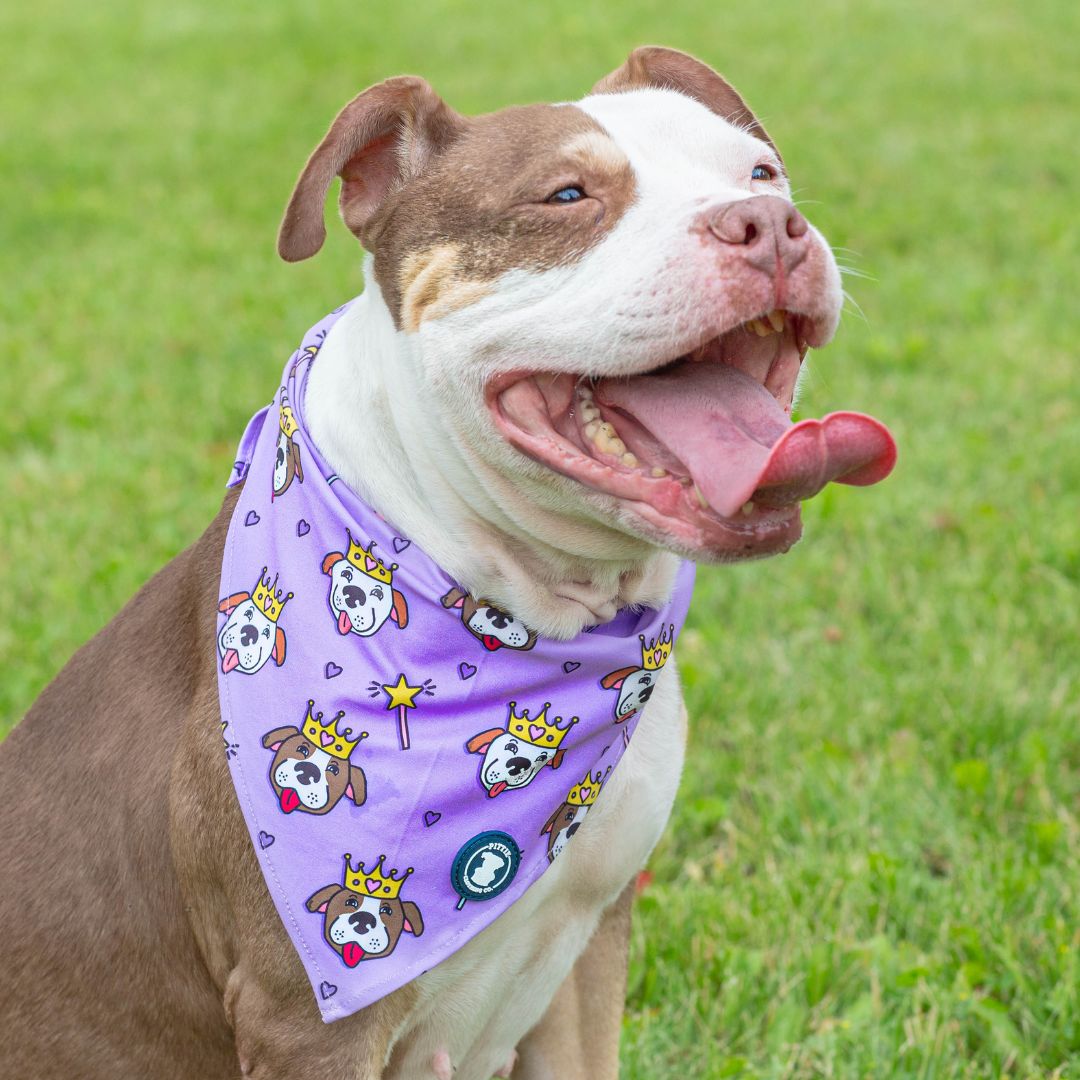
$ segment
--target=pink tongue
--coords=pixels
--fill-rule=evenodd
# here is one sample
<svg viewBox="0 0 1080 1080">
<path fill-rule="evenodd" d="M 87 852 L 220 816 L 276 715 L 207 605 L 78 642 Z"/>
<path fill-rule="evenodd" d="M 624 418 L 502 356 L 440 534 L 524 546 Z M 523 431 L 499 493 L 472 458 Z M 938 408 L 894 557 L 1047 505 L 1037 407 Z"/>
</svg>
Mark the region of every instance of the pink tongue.
<svg viewBox="0 0 1080 1080">
<path fill-rule="evenodd" d="M 732 517 L 748 499 L 777 508 L 810 498 L 831 481 L 857 485 L 873 484 L 887 476 L 895 463 L 897 448 L 887 428 L 874 418 L 856 412 L 835 412 L 820 420 L 805 420 L 794 426 L 772 394 L 758 380 L 727 364 L 685 364 L 668 374 L 602 382 L 597 389 L 598 402 L 629 414 L 680 459 L 712 508 L 724 517 Z"/>
</svg>

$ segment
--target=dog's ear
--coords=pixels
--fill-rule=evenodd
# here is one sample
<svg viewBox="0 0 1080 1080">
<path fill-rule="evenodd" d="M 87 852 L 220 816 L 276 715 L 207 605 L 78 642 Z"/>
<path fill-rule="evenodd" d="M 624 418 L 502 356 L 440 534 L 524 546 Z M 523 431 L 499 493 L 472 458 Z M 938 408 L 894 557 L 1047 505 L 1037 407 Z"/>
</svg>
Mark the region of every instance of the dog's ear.
<svg viewBox="0 0 1080 1080">
<path fill-rule="evenodd" d="M 441 602 L 444 608 L 462 608 L 467 594 L 465 591 L 455 586 L 441 598 Z"/>
<path fill-rule="evenodd" d="M 653 88 L 674 90 L 696 100 L 718 115 L 767 143 L 779 155 L 779 151 L 764 128 L 738 92 L 713 68 L 687 53 L 666 47 L 644 46 L 632 51 L 623 65 L 599 81 L 593 88 L 593 94 L 616 93 L 638 89 Z"/>
<path fill-rule="evenodd" d="M 362 806 L 366 799 L 366 777 L 362 769 L 358 766 L 349 764 L 349 782 L 345 794 L 357 806 Z"/>
<path fill-rule="evenodd" d="M 563 748 L 556 751 L 551 760 L 551 767 L 554 769 L 558 769 L 561 765 L 566 752 Z"/>
<path fill-rule="evenodd" d="M 331 884 L 322 888 L 312 895 L 306 902 L 306 906 L 309 911 L 313 913 L 318 912 L 325 913 L 329 903 L 340 890 L 341 886 Z"/>
<path fill-rule="evenodd" d="M 346 226 L 361 240 L 365 229 L 387 194 L 399 185 L 420 174 L 432 157 L 454 140 L 464 127 L 465 119 L 448 107 L 423 78 L 401 75 L 368 88 L 344 107 L 302 170 L 284 215 L 278 238 L 278 252 L 285 261 L 298 261 L 316 254 L 325 240 L 324 209 L 326 194 L 334 177 L 341 176 L 340 210 Z"/>
<path fill-rule="evenodd" d="M 284 664 L 286 656 L 286 637 L 283 629 L 277 626 L 275 637 L 275 643 L 271 654 L 278 667 Z"/>
<path fill-rule="evenodd" d="M 392 608 L 390 614 L 392 619 L 400 629 L 404 629 L 408 623 L 408 608 L 404 595 L 394 588 L 392 591 Z"/>
<path fill-rule="evenodd" d="M 551 815 L 541 830 L 539 835 L 542 836 L 551 832 L 557 820 L 563 811 L 564 806 L 560 805 Z"/>
<path fill-rule="evenodd" d="M 526 643 L 522 646 L 520 646 L 518 651 L 527 651 L 532 649 L 537 642 L 538 636 L 534 631 L 528 629 L 528 635 Z"/>
<path fill-rule="evenodd" d="M 403 901 L 402 906 L 404 917 L 403 930 L 413 934 L 417 937 L 421 936 L 424 930 L 424 925 L 421 913 L 419 908 L 413 901 Z"/>
<path fill-rule="evenodd" d="M 341 552 L 329 552 L 324 558 L 322 565 L 322 572 L 325 574 L 330 574 L 334 565 L 345 557 Z"/>
<path fill-rule="evenodd" d="M 639 669 L 635 667 L 628 667 L 610 673 L 601 679 L 601 684 L 604 689 L 619 689 L 623 681 L 630 675 Z"/>
<path fill-rule="evenodd" d="M 299 445 L 295 442 L 290 442 L 290 452 L 293 462 L 295 474 L 296 478 L 302 483 L 304 479 L 300 450 Z"/>
<path fill-rule="evenodd" d="M 265 734 L 262 738 L 262 744 L 265 749 L 277 751 L 282 743 L 287 739 L 300 733 L 295 726 L 285 726 L 273 730 Z"/>
<path fill-rule="evenodd" d="M 230 615 L 235 608 L 250 598 L 250 594 L 246 592 L 242 592 L 233 594 L 219 601 L 219 612 L 226 615 Z"/>
<path fill-rule="evenodd" d="M 499 736 L 503 734 L 503 728 L 489 730 L 478 734 L 470 739 L 465 745 L 469 753 L 484 753 L 494 740 Z"/>
</svg>

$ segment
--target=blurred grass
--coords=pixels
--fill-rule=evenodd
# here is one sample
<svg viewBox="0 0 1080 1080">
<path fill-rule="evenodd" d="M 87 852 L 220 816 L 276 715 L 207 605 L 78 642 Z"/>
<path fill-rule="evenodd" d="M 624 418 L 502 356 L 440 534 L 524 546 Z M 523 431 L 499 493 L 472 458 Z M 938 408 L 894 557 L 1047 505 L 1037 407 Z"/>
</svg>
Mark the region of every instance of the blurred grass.
<svg viewBox="0 0 1080 1080">
<path fill-rule="evenodd" d="M 47 0 L 0 10 L 6 57 L 0 133 L 0 336 L 7 394 L 0 424 L 0 729 L 11 726 L 66 658 L 160 565 L 199 533 L 218 506 L 235 441 L 301 331 L 359 287 L 357 248 L 339 225 L 319 258 L 290 269 L 274 257 L 275 225 L 298 168 L 338 107 L 364 85 L 400 71 L 422 72 L 461 110 L 579 96 L 635 44 L 660 41 L 712 60 L 744 91 L 783 150 L 806 210 L 867 280 L 848 280 L 866 318 L 849 313 L 836 344 L 816 358 L 803 412 L 862 407 L 890 422 L 903 450 L 900 467 L 884 488 L 829 490 L 806 509 L 807 539 L 783 560 L 705 572 L 680 654 L 694 726 L 683 792 L 638 907 L 623 1052 L 624 1077 L 1080 1077 L 1080 705 L 1080 410 L 1076 382 L 1080 13 L 1050 0 L 751 4 L 599 2 L 508 7 L 477 3 L 63 3 Z"/>
</svg>

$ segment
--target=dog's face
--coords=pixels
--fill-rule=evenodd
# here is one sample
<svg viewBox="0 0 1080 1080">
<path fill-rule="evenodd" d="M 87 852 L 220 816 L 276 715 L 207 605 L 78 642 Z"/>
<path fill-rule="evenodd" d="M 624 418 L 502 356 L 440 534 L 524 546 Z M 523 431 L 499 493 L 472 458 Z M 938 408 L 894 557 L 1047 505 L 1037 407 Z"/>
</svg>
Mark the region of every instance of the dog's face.
<svg viewBox="0 0 1080 1080">
<path fill-rule="evenodd" d="M 331 553 L 324 562 L 324 570 L 331 578 L 328 602 L 341 634 L 353 633 L 363 637 L 372 636 L 391 618 L 402 629 L 407 619 L 404 597 L 389 584 L 381 582 L 362 572 L 339 553 Z"/>
<path fill-rule="evenodd" d="M 541 832 L 541 836 L 547 835 L 549 860 L 552 861 L 565 850 L 567 844 L 579 828 L 590 808 L 588 805 L 575 805 L 565 802 L 548 820 Z"/>
<path fill-rule="evenodd" d="M 303 173 L 283 223 L 279 249 L 287 259 L 305 258 L 322 244 L 322 197 L 335 173 L 342 177 L 342 216 L 373 254 L 374 276 L 425 401 L 425 418 L 436 417 L 468 476 L 485 478 L 487 488 L 526 493 L 533 504 L 699 558 L 723 560 L 785 551 L 800 535 L 799 503 L 831 480 L 871 484 L 891 470 L 895 451 L 886 429 L 870 418 L 847 412 L 793 426 L 789 415 L 806 348 L 826 344 L 836 329 L 843 300 L 839 272 L 827 243 L 794 206 L 781 155 L 738 94 L 712 68 L 673 50 L 643 49 L 575 104 L 525 106 L 467 119 L 450 110 L 422 80 L 402 78 L 375 86 L 346 107 Z"/>
<path fill-rule="evenodd" d="M 300 464 L 300 453 L 298 445 L 284 431 L 279 431 L 277 443 L 273 479 L 273 491 L 274 497 L 279 497 L 290 487 L 294 480 L 298 478 L 302 481 L 302 468 Z"/>
<path fill-rule="evenodd" d="M 276 659 L 279 648 L 283 654 L 283 634 L 279 627 L 246 595 L 228 612 L 226 620 L 219 633 L 218 648 L 223 671 L 227 673 L 234 670 L 247 674 L 255 674 L 272 658 Z"/>
<path fill-rule="evenodd" d="M 538 636 L 513 616 L 483 600 L 478 600 L 457 587 L 441 598 L 444 607 L 460 609 L 463 626 L 490 652 L 504 647 L 517 651 L 532 650 Z"/>
<path fill-rule="evenodd" d="M 466 745 L 470 752 L 483 754 L 483 760 L 480 768 L 479 779 L 490 797 L 496 797 L 504 791 L 526 787 L 545 766 L 559 767 L 564 752 L 559 749 L 546 748 L 521 738 L 501 729 L 494 729 L 476 736 Z"/>
<path fill-rule="evenodd" d="M 351 969 L 362 961 L 382 958 L 391 955 L 404 932 L 420 937 L 424 927 L 420 910 L 415 903 L 394 898 L 379 898 L 361 894 L 332 884 L 314 894 L 307 902 L 308 910 L 324 914 L 323 932 L 325 940 Z"/>
<path fill-rule="evenodd" d="M 326 750 L 307 738 L 293 726 L 267 733 L 263 739 L 263 746 L 275 752 L 269 771 L 269 778 L 279 801 L 280 808 L 285 814 L 297 811 L 320 815 L 331 811 L 343 797 L 360 807 L 366 799 L 366 780 L 362 770 L 341 757 L 329 754 Z"/>
<path fill-rule="evenodd" d="M 615 721 L 620 724 L 635 715 L 650 700 L 659 672 L 647 670 L 643 668 L 625 668 L 608 674 L 600 682 L 605 689 L 612 689 L 618 691 L 618 697 L 615 707 Z"/>
</svg>

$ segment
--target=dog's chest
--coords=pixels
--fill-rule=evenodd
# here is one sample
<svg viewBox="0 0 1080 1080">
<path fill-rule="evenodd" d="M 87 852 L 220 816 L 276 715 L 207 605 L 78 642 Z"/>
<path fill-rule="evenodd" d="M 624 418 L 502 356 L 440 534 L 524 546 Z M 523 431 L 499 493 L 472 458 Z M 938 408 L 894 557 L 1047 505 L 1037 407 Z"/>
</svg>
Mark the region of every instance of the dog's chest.
<svg viewBox="0 0 1080 1080">
<path fill-rule="evenodd" d="M 457 1080 L 487 1080 L 505 1062 L 521 1038 L 536 1025 L 590 939 L 602 915 L 644 863 L 667 822 L 682 768 L 685 734 L 679 683 L 672 663 L 662 679 L 619 766 L 579 828 L 552 865 L 519 901 L 454 955 L 416 980 L 421 993 L 420 1003 L 394 1039 L 401 1044 L 385 1080 L 405 1080 L 431 1076 L 431 1061 L 438 1050 L 448 1050 Z M 622 728 L 613 728 L 613 737 L 622 738 Z"/>
</svg>

